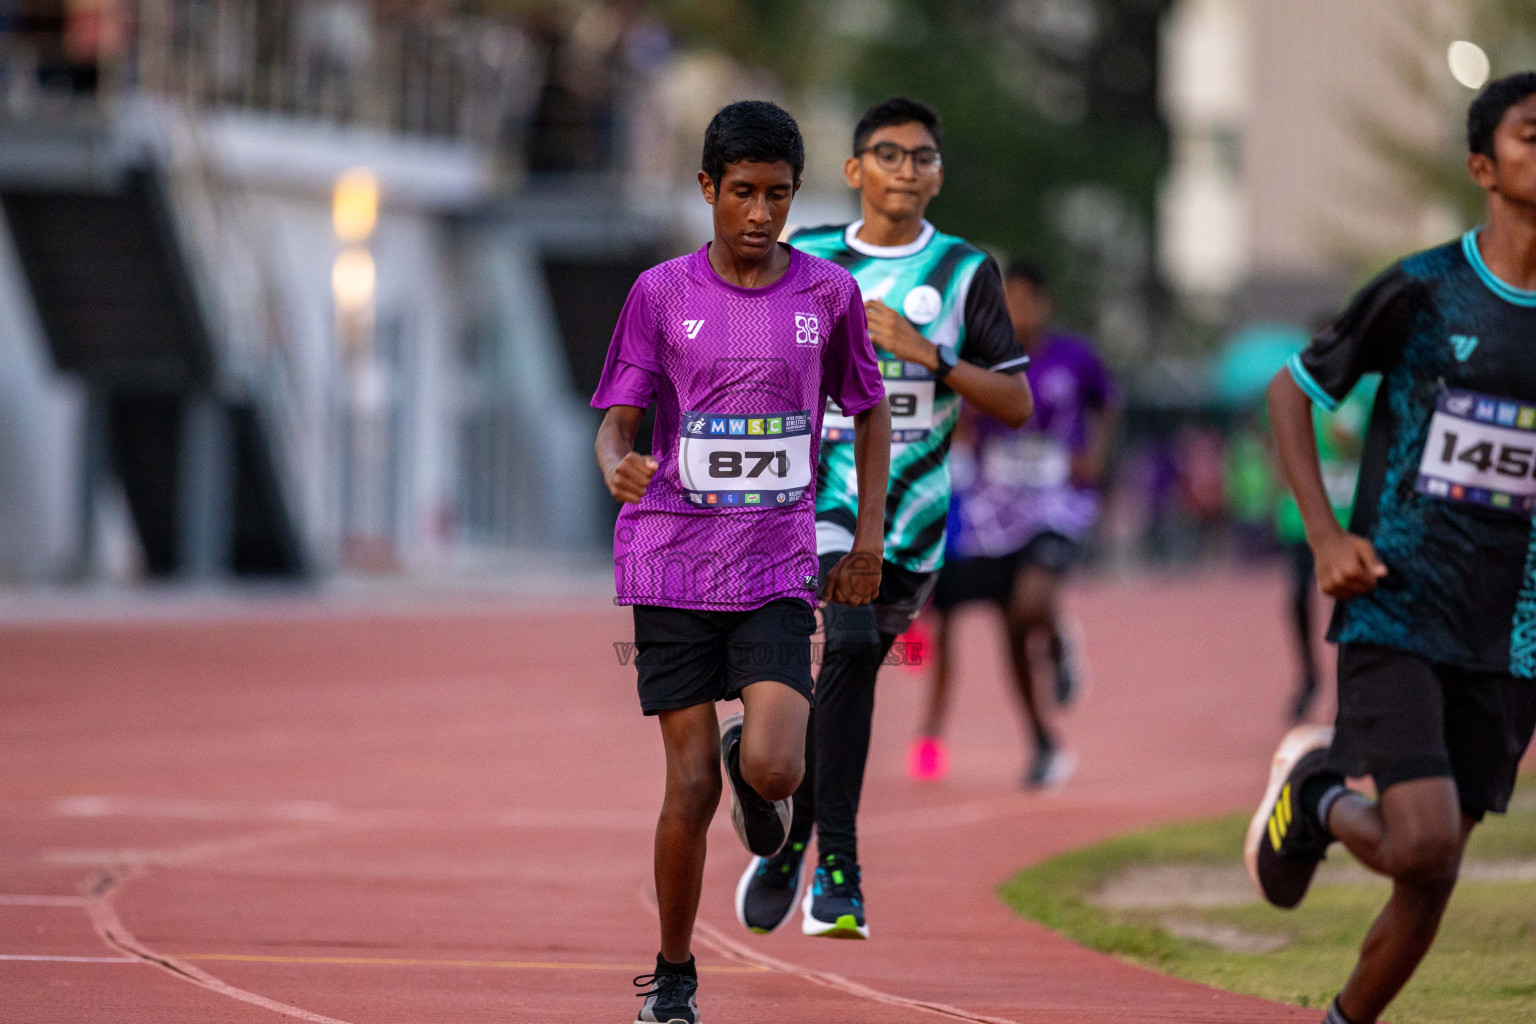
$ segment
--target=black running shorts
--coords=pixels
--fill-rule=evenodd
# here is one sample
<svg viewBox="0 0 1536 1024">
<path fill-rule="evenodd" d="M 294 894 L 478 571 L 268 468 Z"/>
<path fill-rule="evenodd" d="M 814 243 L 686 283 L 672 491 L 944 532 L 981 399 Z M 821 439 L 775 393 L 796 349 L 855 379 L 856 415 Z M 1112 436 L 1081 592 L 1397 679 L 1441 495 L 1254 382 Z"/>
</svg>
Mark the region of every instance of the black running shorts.
<svg viewBox="0 0 1536 1024">
<path fill-rule="evenodd" d="M 1062 576 L 1076 563 L 1083 545 L 1061 533 L 1046 531 L 1035 536 L 1022 548 L 1003 556 L 959 558 L 947 562 L 940 571 L 938 583 L 934 593 L 934 605 L 940 611 L 946 613 L 967 602 L 986 601 L 1005 609 L 1011 600 L 1016 578 L 1026 567 L 1033 566 Z"/>
<path fill-rule="evenodd" d="M 1339 650 L 1339 707 L 1329 766 L 1347 777 L 1373 776 L 1379 792 L 1399 783 L 1427 777 L 1452 777 L 1457 787 L 1463 813 L 1478 821 L 1488 812 L 1504 813 L 1514 788 L 1520 762 L 1536 730 L 1536 682 L 1501 673 L 1479 672 L 1431 663 L 1419 656 L 1384 647 L 1344 643 Z"/>
<path fill-rule="evenodd" d="M 769 679 L 786 684 L 811 701 L 813 692 L 810 639 L 816 628 L 814 612 L 804 600 L 785 598 L 748 611 L 705 611 L 649 605 L 634 605 L 635 653 L 641 707 L 646 715 L 723 700 L 736 699 L 747 685 Z"/>
</svg>

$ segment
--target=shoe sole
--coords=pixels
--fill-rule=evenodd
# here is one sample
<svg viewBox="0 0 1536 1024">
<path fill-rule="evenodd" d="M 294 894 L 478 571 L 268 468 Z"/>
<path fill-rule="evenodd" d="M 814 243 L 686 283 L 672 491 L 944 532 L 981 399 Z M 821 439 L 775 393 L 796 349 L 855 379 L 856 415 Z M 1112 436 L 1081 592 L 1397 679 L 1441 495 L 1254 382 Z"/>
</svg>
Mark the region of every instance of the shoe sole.
<svg viewBox="0 0 1536 1024">
<path fill-rule="evenodd" d="M 752 880 L 761 864 L 766 858 L 754 856 L 739 880 L 735 892 L 735 909 L 738 922 L 749 931 L 759 934 L 768 934 L 776 930 L 789 920 L 799 902 L 800 891 L 805 875 L 805 862 L 803 858 L 797 872 L 794 884 L 794 894 L 781 918 L 771 926 L 766 928 L 756 927 L 747 923 L 745 916 L 745 898 Z"/>
<path fill-rule="evenodd" d="M 870 933 L 868 924 L 859 925 L 853 915 L 842 915 L 835 922 L 829 923 L 818 920 L 812 915 L 813 893 L 808 887 L 801 902 L 802 920 L 802 931 L 805 936 L 849 940 L 868 940 Z"/>
<path fill-rule="evenodd" d="M 787 841 L 792 820 L 792 799 L 786 799 L 773 802 L 781 824 L 781 839 L 774 849 L 766 851 L 754 849 L 749 839 L 744 810 L 737 795 L 735 786 L 729 776 L 729 769 L 722 763 L 722 771 L 726 773 L 725 787 L 730 796 L 730 812 L 732 822 L 739 839 L 748 852 L 761 857 L 770 857 L 776 855 Z M 741 726 L 744 720 L 744 713 L 738 712 L 719 722 L 721 741 L 734 728 Z"/>
<path fill-rule="evenodd" d="M 635 1024 L 690 1024 L 690 1022 L 683 1018 L 670 1018 L 664 1022 L 648 1022 L 637 1018 Z M 692 1024 L 703 1024 L 702 1020 L 702 1016 L 697 1016 Z"/>
<path fill-rule="evenodd" d="M 1334 727 L 1324 725 L 1301 725 L 1290 730 L 1281 741 L 1273 757 L 1268 785 L 1257 810 L 1251 820 L 1244 844 L 1244 860 L 1246 869 L 1254 888 L 1263 899 L 1269 900 L 1260 880 L 1258 862 L 1260 847 L 1267 834 L 1268 823 L 1280 793 L 1295 766 L 1301 759 L 1314 750 L 1331 746 L 1334 736 Z"/>
</svg>

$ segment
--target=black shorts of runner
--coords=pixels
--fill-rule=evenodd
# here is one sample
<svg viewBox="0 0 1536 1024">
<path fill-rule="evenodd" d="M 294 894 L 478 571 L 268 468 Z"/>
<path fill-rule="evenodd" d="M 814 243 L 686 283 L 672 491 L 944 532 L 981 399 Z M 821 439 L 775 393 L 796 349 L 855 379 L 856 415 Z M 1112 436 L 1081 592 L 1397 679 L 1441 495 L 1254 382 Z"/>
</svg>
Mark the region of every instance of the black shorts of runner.
<svg viewBox="0 0 1536 1024">
<path fill-rule="evenodd" d="M 813 689 L 810 639 L 816 628 L 815 615 L 807 601 L 787 597 L 747 611 L 707 611 L 648 605 L 634 605 L 635 657 L 641 706 L 645 715 L 724 700 L 736 699 L 747 685 L 766 680 L 784 682 L 811 702 Z"/>
<path fill-rule="evenodd" d="M 873 604 L 856 608 L 838 605 L 828 605 L 829 612 L 823 611 L 830 621 L 838 617 L 840 627 L 863 629 L 871 628 L 880 633 L 895 636 L 904 633 L 925 606 L 937 582 L 938 572 L 916 572 L 883 559 L 880 589 Z M 841 552 L 819 555 L 820 578 L 819 591 L 824 595 L 829 572 L 846 553 Z"/>
<path fill-rule="evenodd" d="M 1523 756 L 1536 729 L 1536 682 L 1503 673 L 1473 671 L 1435 664 L 1419 656 L 1384 647 L 1344 643 L 1339 650 L 1339 707 L 1329 767 L 1348 777 L 1373 776 L 1379 793 L 1397 784 L 1422 778 L 1451 777 L 1456 785 L 1463 814 L 1475 820 L 1506 810 Z"/>
<path fill-rule="evenodd" d="M 1023 548 L 1003 556 L 961 558 L 948 561 L 941 570 L 934 596 L 935 609 L 946 613 L 967 602 L 986 601 L 1005 608 L 1010 602 L 1017 576 L 1026 566 L 1035 566 L 1057 575 L 1065 575 L 1077 561 L 1082 551 L 1082 544 L 1060 533 L 1047 531 L 1033 537 Z"/>
</svg>

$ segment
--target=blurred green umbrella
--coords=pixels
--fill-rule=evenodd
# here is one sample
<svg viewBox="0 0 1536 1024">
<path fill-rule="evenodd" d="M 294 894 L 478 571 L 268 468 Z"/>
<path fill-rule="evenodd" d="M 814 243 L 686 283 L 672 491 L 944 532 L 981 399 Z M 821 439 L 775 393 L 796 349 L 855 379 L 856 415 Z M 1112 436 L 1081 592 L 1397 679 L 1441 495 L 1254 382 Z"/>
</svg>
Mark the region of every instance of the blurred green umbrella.
<svg viewBox="0 0 1536 1024">
<path fill-rule="evenodd" d="M 1292 355 L 1302 349 L 1310 340 L 1308 334 L 1300 328 L 1283 324 L 1255 324 L 1237 331 L 1228 339 L 1217 359 L 1214 377 L 1216 395 L 1221 402 L 1234 406 L 1250 405 L 1260 400 L 1270 380 Z"/>
</svg>

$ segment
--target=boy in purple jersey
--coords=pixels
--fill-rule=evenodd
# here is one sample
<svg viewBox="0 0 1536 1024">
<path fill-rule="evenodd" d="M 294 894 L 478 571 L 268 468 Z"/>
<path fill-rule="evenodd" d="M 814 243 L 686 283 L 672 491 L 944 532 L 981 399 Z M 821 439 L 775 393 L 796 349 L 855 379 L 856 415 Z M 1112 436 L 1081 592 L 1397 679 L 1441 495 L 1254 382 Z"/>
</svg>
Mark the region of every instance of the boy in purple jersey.
<svg viewBox="0 0 1536 1024">
<path fill-rule="evenodd" d="M 697 1024 L 697 977 L 689 945 L 702 884 L 706 834 L 721 794 L 720 764 L 731 781 L 732 822 L 750 852 L 771 857 L 786 841 L 792 795 L 803 774 L 805 737 L 812 696 L 810 639 L 817 582 L 814 500 L 821 421 L 828 397 L 854 418 L 859 479 L 858 525 L 852 551 L 828 574 L 827 598 L 849 605 L 868 604 L 879 590 L 891 423 L 857 285 L 846 270 L 778 243 L 804 166 L 803 144 L 795 121 L 773 104 L 751 101 L 723 107 L 706 130 L 700 186 L 713 211 L 714 239 L 707 247 L 642 273 L 622 310 L 592 406 L 608 410 L 595 442 L 598 461 L 612 495 L 623 503 L 614 534 L 617 602 L 633 605 L 641 709 L 659 718 L 667 761 L 666 791 L 655 837 L 655 880 L 662 937 L 654 974 L 636 979 L 645 1001 L 636 1021 Z M 632 450 L 640 417 L 655 403 L 654 457 Z M 745 711 L 718 722 L 715 701 L 741 698 Z"/>
<path fill-rule="evenodd" d="M 969 419 L 968 444 L 957 444 L 948 552 L 934 595 L 936 666 L 927 712 L 909 758 L 910 773 L 920 779 L 941 778 L 947 758 L 940 737 L 949 701 L 950 668 L 949 613 L 965 602 L 980 600 L 993 604 L 1004 614 L 1015 684 L 1036 749 L 1022 780 L 1027 788 L 1047 788 L 1063 782 L 1072 770 L 1072 759 L 1055 734 L 1032 668 L 1030 646 L 1039 639 L 1050 653 L 1059 704 L 1071 704 L 1082 680 L 1073 635 L 1059 620 L 1058 601 L 1061 585 L 1098 517 L 1101 499 L 1097 486 L 1104 469 L 1116 413 L 1115 390 L 1107 369 L 1087 341 L 1048 331 L 1051 305 L 1044 269 L 1026 259 L 1010 263 L 1003 286 L 1014 330 L 1030 360 L 1026 371 L 1035 402 L 1035 418 L 1017 430 L 983 415 Z"/>
</svg>

